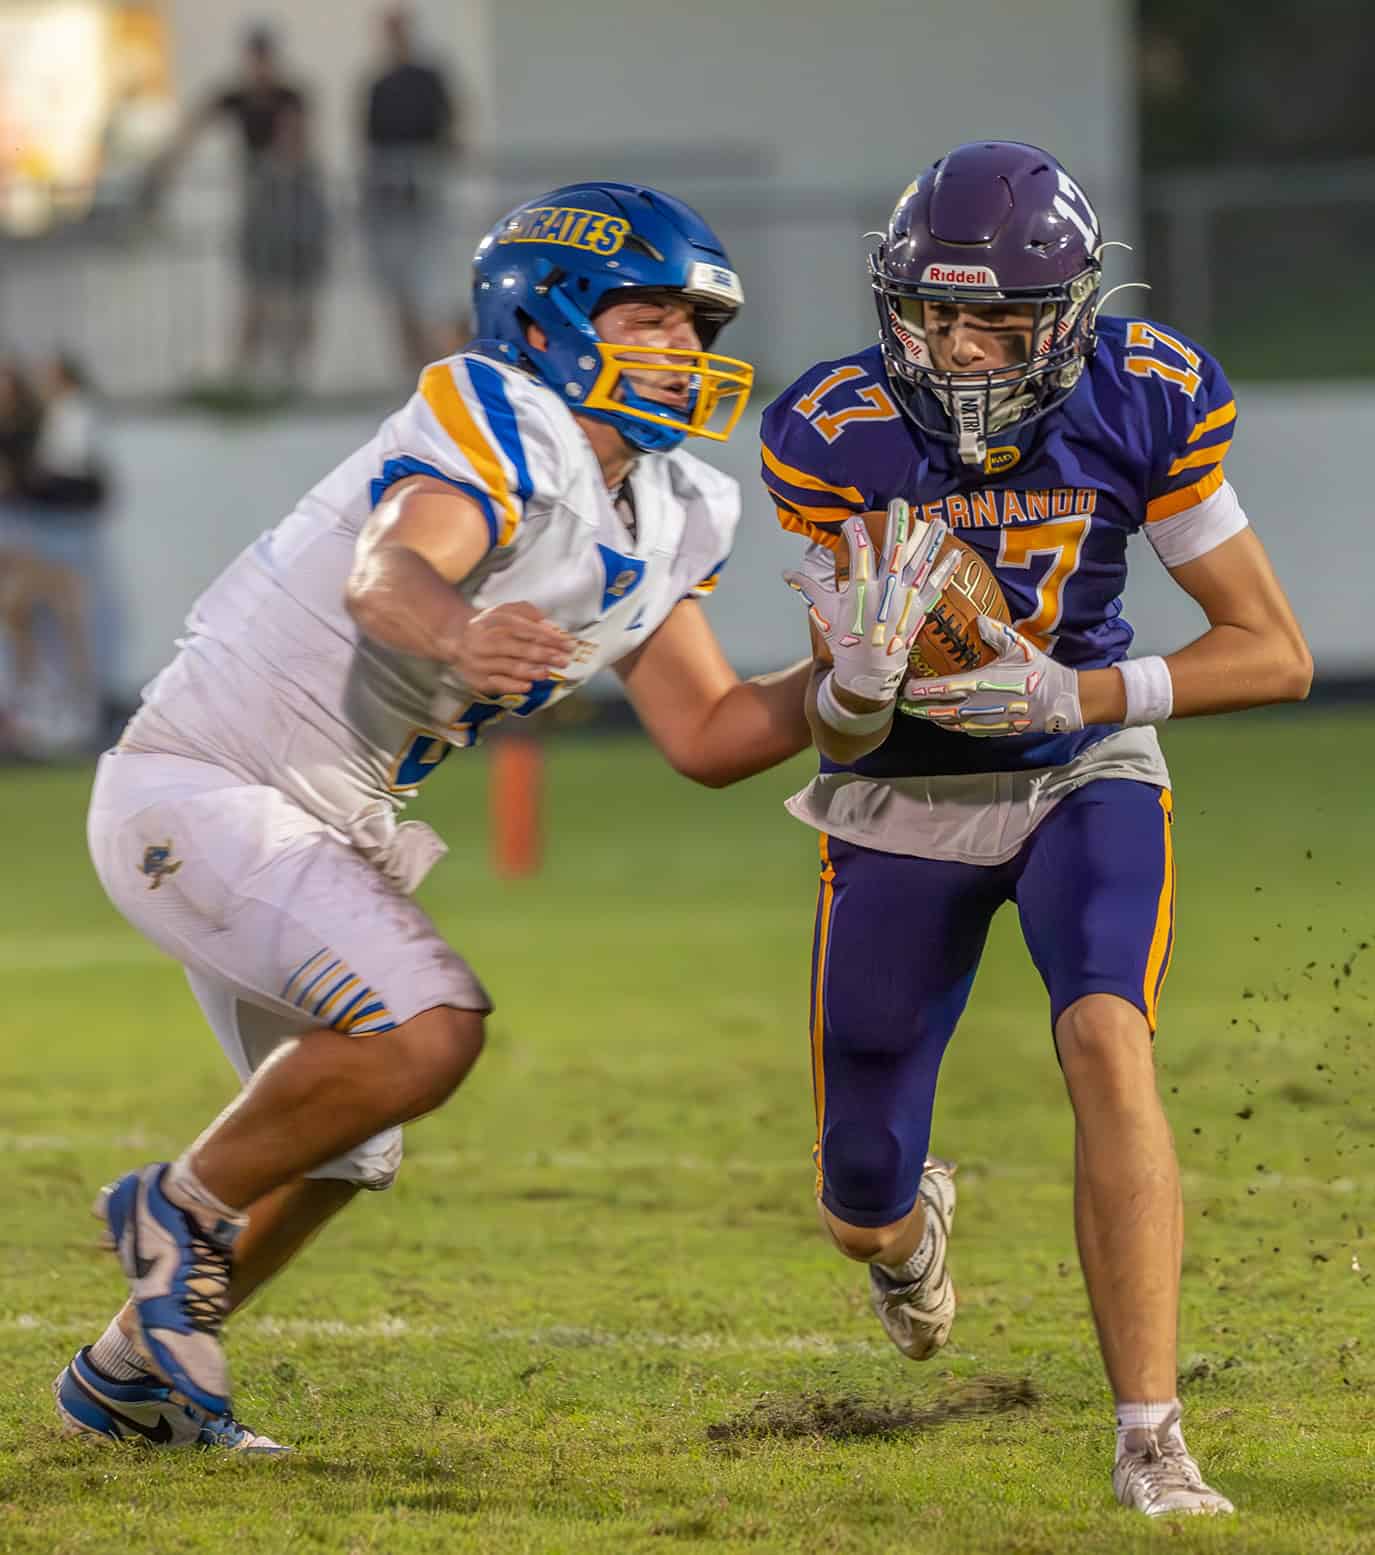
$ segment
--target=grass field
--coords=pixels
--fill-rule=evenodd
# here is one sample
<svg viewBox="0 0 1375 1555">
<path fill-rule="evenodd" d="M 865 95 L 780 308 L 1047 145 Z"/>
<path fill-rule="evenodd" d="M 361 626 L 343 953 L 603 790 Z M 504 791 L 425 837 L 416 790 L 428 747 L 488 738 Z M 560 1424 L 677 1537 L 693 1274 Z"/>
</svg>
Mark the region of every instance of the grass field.
<svg viewBox="0 0 1375 1555">
<path fill-rule="evenodd" d="M 811 837 L 778 807 L 807 764 L 719 795 L 691 789 L 634 740 L 571 740 L 552 748 L 549 861 L 538 881 L 496 885 L 486 872 L 483 759 L 451 761 L 419 808 L 455 842 L 424 897 L 499 999 L 483 1064 L 448 1109 L 410 1131 L 408 1166 L 393 1193 L 363 1200 L 229 1330 L 241 1414 L 300 1450 L 282 1462 L 60 1443 L 47 1383 L 77 1344 L 95 1338 L 122 1291 L 86 1210 L 94 1188 L 117 1169 L 174 1153 L 229 1095 L 229 1075 L 179 976 L 108 908 L 87 868 L 82 825 L 87 773 L 0 772 L 7 823 L 0 889 L 0 1138 L 7 1174 L 0 1231 L 0 1552 L 354 1552 L 813 1551 L 1052 1555 L 1160 1549 L 1348 1555 L 1375 1550 L 1375 1367 L 1369 1226 L 1375 1145 L 1371 1051 L 1375 985 L 1375 723 L 1369 713 L 1297 712 L 1172 728 L 1181 883 L 1178 945 L 1159 1038 L 1161 1073 L 1185 1171 L 1188 1234 L 1180 1381 L 1191 1445 L 1242 1514 L 1227 1522 L 1152 1524 L 1117 1510 L 1110 1493 L 1111 1419 L 1076 1265 L 1070 1218 L 1070 1128 L 1035 975 L 1004 913 L 942 1081 L 935 1146 L 960 1161 L 961 1206 L 951 1256 L 963 1303 L 950 1348 L 919 1369 L 888 1347 L 866 1306 L 862 1273 L 823 1245 L 812 1207 L 806 977 L 816 864 Z"/>
</svg>

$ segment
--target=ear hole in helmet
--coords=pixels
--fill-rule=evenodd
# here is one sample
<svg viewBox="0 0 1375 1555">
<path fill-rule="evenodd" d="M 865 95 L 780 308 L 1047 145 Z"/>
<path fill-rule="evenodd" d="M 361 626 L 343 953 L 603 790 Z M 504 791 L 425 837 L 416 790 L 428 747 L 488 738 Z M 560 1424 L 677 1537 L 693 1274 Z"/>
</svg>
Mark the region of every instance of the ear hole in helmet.
<svg viewBox="0 0 1375 1555">
<path fill-rule="evenodd" d="M 525 310 L 517 308 L 514 315 L 519 327 L 523 342 L 528 346 L 530 342 L 529 337 L 531 329 L 539 327 L 536 322 Z M 533 369 L 533 363 L 530 357 L 522 354 L 520 358 L 521 363 L 528 367 Z"/>
</svg>

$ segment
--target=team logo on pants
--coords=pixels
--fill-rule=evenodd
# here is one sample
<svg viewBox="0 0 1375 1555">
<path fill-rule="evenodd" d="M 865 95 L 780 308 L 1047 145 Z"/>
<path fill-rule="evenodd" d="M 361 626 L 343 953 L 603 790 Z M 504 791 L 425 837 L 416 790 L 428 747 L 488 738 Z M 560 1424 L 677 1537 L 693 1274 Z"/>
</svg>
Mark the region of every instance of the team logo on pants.
<svg viewBox="0 0 1375 1555">
<path fill-rule="evenodd" d="M 164 879 L 176 873 L 181 868 L 181 861 L 172 859 L 172 843 L 170 838 L 164 845 L 150 845 L 145 851 L 140 868 L 142 873 L 149 877 L 149 890 L 156 890 Z"/>
</svg>

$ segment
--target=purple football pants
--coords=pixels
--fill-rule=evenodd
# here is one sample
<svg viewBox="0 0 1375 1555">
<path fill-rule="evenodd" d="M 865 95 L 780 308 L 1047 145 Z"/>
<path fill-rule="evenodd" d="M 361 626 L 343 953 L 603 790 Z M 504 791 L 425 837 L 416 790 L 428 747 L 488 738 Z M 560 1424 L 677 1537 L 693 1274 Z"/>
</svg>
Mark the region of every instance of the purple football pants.
<svg viewBox="0 0 1375 1555">
<path fill-rule="evenodd" d="M 998 866 L 977 866 L 891 854 L 821 837 L 822 870 L 812 964 L 812 1051 L 819 1198 L 833 1214 L 855 1226 L 880 1226 L 901 1220 L 913 1206 L 928 1146 L 939 1066 L 970 993 L 992 916 L 1006 900 L 1016 903 L 1026 944 L 1049 993 L 1052 1029 L 1063 1010 L 1088 993 L 1116 994 L 1141 1010 L 1152 1029 L 1173 946 L 1175 884 L 1170 794 L 1148 783 L 1100 778 L 1069 795 L 1042 821 L 1014 858 Z"/>
</svg>

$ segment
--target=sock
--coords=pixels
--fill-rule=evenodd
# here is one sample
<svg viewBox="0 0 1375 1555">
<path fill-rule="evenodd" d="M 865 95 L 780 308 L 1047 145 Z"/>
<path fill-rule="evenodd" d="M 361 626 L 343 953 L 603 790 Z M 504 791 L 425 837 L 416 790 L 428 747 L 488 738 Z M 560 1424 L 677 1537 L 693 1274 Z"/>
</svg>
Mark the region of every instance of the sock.
<svg viewBox="0 0 1375 1555">
<path fill-rule="evenodd" d="M 894 1265 L 885 1264 L 875 1260 L 877 1267 L 897 1285 L 915 1285 L 921 1283 L 934 1265 L 938 1250 L 937 1232 L 934 1214 L 927 1208 L 922 1238 L 916 1249 L 904 1262 Z"/>
<path fill-rule="evenodd" d="M 1116 1406 L 1116 1418 L 1117 1458 L 1122 1458 L 1128 1431 L 1140 1429 L 1158 1430 L 1173 1413 L 1173 1418 L 1165 1439 L 1184 1449 L 1184 1443 L 1179 1416 L 1180 1407 L 1177 1398 L 1164 1402 L 1148 1403 L 1119 1402 Z"/>
<path fill-rule="evenodd" d="M 162 1186 L 167 1197 L 184 1209 L 197 1213 L 197 1218 L 202 1219 L 207 1215 L 228 1223 L 230 1228 L 238 1228 L 247 1222 L 245 1213 L 226 1204 L 207 1189 L 198 1177 L 190 1163 L 190 1151 L 170 1165 L 163 1177 Z"/>
<path fill-rule="evenodd" d="M 115 1319 L 111 1321 L 103 1336 L 90 1348 L 89 1359 L 102 1374 L 116 1382 L 135 1381 L 149 1374 L 149 1368 L 146 1359 L 136 1344 L 128 1337 Z"/>
</svg>

